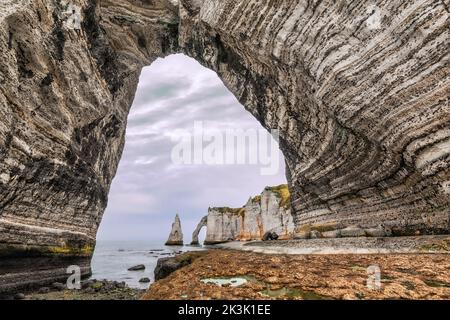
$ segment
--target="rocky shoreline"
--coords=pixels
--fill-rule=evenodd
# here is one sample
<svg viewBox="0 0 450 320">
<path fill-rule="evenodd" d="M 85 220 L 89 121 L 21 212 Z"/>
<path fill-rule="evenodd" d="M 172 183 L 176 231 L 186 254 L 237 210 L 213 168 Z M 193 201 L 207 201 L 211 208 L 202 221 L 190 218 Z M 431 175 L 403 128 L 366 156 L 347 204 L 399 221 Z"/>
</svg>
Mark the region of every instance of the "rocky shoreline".
<svg viewBox="0 0 450 320">
<path fill-rule="evenodd" d="M 196 259 L 190 264 L 174 272 L 165 278 L 153 284 L 144 295 L 142 299 L 155 300 L 236 300 L 249 299 L 260 300 L 275 299 L 312 300 L 335 299 L 341 300 L 388 299 L 427 299 L 450 300 L 450 281 L 449 254 L 438 253 L 408 254 L 350 254 L 306 255 L 265 254 L 235 250 L 209 250 L 206 254 Z M 370 270 L 380 270 L 380 282 L 369 286 L 371 279 Z"/>
<path fill-rule="evenodd" d="M 47 287 L 42 287 L 33 291 L 22 293 L 16 293 L 12 295 L 2 297 L 3 300 L 139 300 L 145 292 L 147 290 L 138 289 L 129 287 L 123 282 L 90 279 L 82 282 L 80 290 L 70 290 L 62 283 L 55 283 Z"/>
<path fill-rule="evenodd" d="M 154 272 L 156 282 L 152 284 L 148 290 L 130 288 L 123 282 L 90 279 L 82 281 L 81 290 L 68 290 L 64 284 L 57 283 L 28 292 L 2 297 L 4 299 L 27 300 L 198 300 L 225 299 L 288 299 L 311 300 L 334 299 L 427 299 L 450 300 L 450 237 L 435 236 L 429 237 L 379 238 L 375 245 L 372 238 L 365 242 L 360 239 L 324 239 L 254 242 L 237 245 L 233 243 L 217 246 L 211 246 L 209 250 L 184 252 L 171 257 L 160 258 Z M 379 283 L 377 288 L 368 287 L 371 268 L 379 271 Z M 307 246 L 313 253 L 315 246 L 334 248 L 334 252 L 311 254 Z M 379 250 L 388 250 L 388 252 L 363 253 L 356 245 L 369 249 L 374 246 Z M 295 253 L 300 246 L 305 253 Z"/>
</svg>

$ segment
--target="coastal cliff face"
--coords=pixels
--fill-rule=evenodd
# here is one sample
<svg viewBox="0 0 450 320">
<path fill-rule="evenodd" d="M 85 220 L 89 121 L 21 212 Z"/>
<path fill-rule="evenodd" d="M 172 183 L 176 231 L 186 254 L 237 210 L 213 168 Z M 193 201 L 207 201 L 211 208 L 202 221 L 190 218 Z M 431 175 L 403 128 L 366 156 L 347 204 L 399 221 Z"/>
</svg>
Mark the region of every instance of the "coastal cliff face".
<svg viewBox="0 0 450 320">
<path fill-rule="evenodd" d="M 266 232 L 276 232 L 280 239 L 288 239 L 293 237 L 295 228 L 290 208 L 290 198 L 287 184 L 276 187 L 267 187 L 259 196 L 249 199 L 246 205 L 241 208 L 210 208 L 208 213 L 206 226 L 207 228 L 205 244 L 212 244 L 221 243 L 229 241 L 240 241 L 261 240 Z"/>
<path fill-rule="evenodd" d="M 393 230 L 394 235 L 448 233 L 450 218 L 450 110 L 448 99 L 450 86 L 449 37 L 449 9 L 446 1 L 413 1 L 403 0 L 387 1 L 215 1 L 197 1 L 198 5 L 184 6 L 181 11 L 180 45 L 186 53 L 215 70 L 243 105 L 267 128 L 280 129 L 280 147 L 285 155 L 292 202 L 292 212 L 296 226 L 336 224 L 336 230 L 355 225 L 365 228 L 376 228 L 380 223 Z"/>
<path fill-rule="evenodd" d="M 291 213 L 298 232 L 310 225 L 334 225 L 337 230 L 356 225 L 362 228 L 377 228 L 380 224 L 391 229 L 394 235 L 449 233 L 450 212 L 450 111 L 448 100 L 450 84 L 449 39 L 449 5 L 447 0 L 340 1 L 198 0 L 102 0 L 73 0 L 82 13 L 82 36 L 66 29 L 63 22 L 64 0 L 3 0 L 0 5 L 0 250 L 3 256 L 27 255 L 31 248 L 36 254 L 62 256 L 90 255 L 95 243 L 95 235 L 107 203 L 109 188 L 122 153 L 127 117 L 136 89 L 141 68 L 170 53 L 185 53 L 216 72 L 244 106 L 268 129 L 280 129 L 280 147 L 286 158 L 288 181 L 291 193 Z"/>
</svg>

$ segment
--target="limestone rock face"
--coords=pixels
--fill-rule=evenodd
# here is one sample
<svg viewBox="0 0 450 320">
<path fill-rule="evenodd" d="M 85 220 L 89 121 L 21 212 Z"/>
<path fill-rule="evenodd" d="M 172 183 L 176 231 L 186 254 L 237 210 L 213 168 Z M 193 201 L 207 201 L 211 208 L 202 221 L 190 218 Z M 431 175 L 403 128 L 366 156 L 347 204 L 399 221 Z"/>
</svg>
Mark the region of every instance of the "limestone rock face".
<svg viewBox="0 0 450 320">
<path fill-rule="evenodd" d="M 235 240 L 241 227 L 241 221 L 240 216 L 236 214 L 236 211 L 230 208 L 210 208 L 208 211 L 207 232 L 206 237 L 204 244 L 209 245 L 221 243 Z"/>
<path fill-rule="evenodd" d="M 291 213 L 288 186 L 284 185 L 276 187 L 268 187 L 263 191 L 261 195 L 250 199 L 244 207 L 240 208 L 210 208 L 207 218 L 207 231 L 205 244 L 215 244 L 230 241 L 238 241 L 261 240 L 265 234 L 269 232 L 278 234 L 279 239 L 288 239 L 293 237 L 295 227 Z"/>
<path fill-rule="evenodd" d="M 199 234 L 202 228 L 207 226 L 207 221 L 208 217 L 206 216 L 204 216 L 199 223 L 194 231 L 192 236 L 192 240 L 191 245 L 198 245 L 199 243 Z"/>
<path fill-rule="evenodd" d="M 29 248 L 60 255 L 93 249 L 95 236 L 107 202 L 109 189 L 122 153 L 127 117 L 135 92 L 141 68 L 152 63 L 156 58 L 179 52 L 189 55 L 216 72 L 244 106 L 268 129 L 275 128 L 280 130 L 280 146 L 285 156 L 292 203 L 291 211 L 297 230 L 309 225 L 334 224 L 339 230 L 356 224 L 363 229 L 373 229 L 381 225 L 392 230 L 392 235 L 450 233 L 450 187 L 449 28 L 449 6 L 446 0 L 339 1 L 199 0 L 72 0 L 72 4 L 80 7 L 82 34 L 80 38 L 64 25 L 65 1 L 3 0 L 0 4 L 0 242 L 4 255 L 27 253 Z"/>
<path fill-rule="evenodd" d="M 166 245 L 171 245 L 175 246 L 179 245 L 183 245 L 183 235 L 182 231 L 181 222 L 178 214 L 177 213 L 174 223 L 172 224 L 172 228 L 168 239 L 166 243 Z"/>
<path fill-rule="evenodd" d="M 381 223 L 395 231 L 394 235 L 437 233 L 448 233 L 450 224 L 450 108 L 448 102 L 450 88 L 449 35 L 449 5 L 444 1 L 421 1 L 395 0 L 386 2 L 362 1 L 332 1 L 207 0 L 203 1 L 181 1 L 180 48 L 218 73 L 226 85 L 246 108 L 267 128 L 280 129 L 280 146 L 285 156 L 295 224 L 301 229 L 302 225 L 336 223 L 339 229 L 358 224 L 361 228 L 375 228 Z"/>
<path fill-rule="evenodd" d="M 102 1 L 103 8 L 94 0 L 71 1 L 81 10 L 83 35 L 77 38 L 75 31 L 65 28 L 63 17 L 67 6 L 61 1 L 3 0 L 0 4 L 0 256 L 42 255 L 73 256 L 80 252 L 91 255 L 95 244 L 95 236 L 107 202 L 109 189 L 122 153 L 128 112 L 133 100 L 141 68 L 159 57 L 169 54 L 176 42 L 172 25 L 178 18 L 178 10 L 171 3 L 164 1 L 141 2 L 115 1 Z M 59 268 L 58 272 L 66 275 L 65 268 Z M 79 265 L 87 266 L 83 259 Z"/>
</svg>

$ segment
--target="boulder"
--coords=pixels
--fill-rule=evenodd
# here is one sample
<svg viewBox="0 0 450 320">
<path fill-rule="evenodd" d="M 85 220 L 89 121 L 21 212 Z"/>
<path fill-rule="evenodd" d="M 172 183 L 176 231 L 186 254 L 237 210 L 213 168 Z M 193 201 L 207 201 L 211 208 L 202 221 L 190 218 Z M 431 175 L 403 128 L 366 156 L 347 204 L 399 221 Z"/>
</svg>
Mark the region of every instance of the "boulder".
<svg viewBox="0 0 450 320">
<path fill-rule="evenodd" d="M 138 281 L 141 283 L 150 283 L 151 282 L 150 278 L 146 277 L 142 278 Z"/>
<path fill-rule="evenodd" d="M 165 278 L 177 270 L 189 264 L 190 263 L 182 263 L 184 262 L 178 260 L 177 257 L 171 257 L 169 258 L 162 258 L 158 260 L 157 265 L 154 271 L 155 281 L 157 281 Z"/>
<path fill-rule="evenodd" d="M 46 287 L 43 287 L 39 289 L 38 292 L 40 294 L 45 294 L 50 292 L 51 291 L 50 288 Z"/>
<path fill-rule="evenodd" d="M 13 298 L 15 300 L 23 300 L 27 297 L 22 293 L 18 293 L 14 295 Z"/>
<path fill-rule="evenodd" d="M 279 237 L 277 233 L 275 232 L 267 232 L 263 235 L 262 240 L 263 241 L 269 241 L 278 240 Z"/>
<path fill-rule="evenodd" d="M 96 280 L 90 279 L 89 280 L 83 281 L 82 280 L 81 285 L 82 289 L 85 289 L 91 287 L 95 282 L 96 284 Z"/>
<path fill-rule="evenodd" d="M 142 271 L 146 269 L 145 265 L 137 265 L 132 267 L 131 267 L 127 270 L 130 271 Z"/>
<path fill-rule="evenodd" d="M 184 267 L 192 263 L 196 259 L 208 253 L 206 251 L 194 251 L 188 252 L 174 257 L 162 258 L 158 259 L 157 265 L 154 271 L 155 281 L 163 279 L 167 277 L 172 273 L 179 269 Z"/>
</svg>

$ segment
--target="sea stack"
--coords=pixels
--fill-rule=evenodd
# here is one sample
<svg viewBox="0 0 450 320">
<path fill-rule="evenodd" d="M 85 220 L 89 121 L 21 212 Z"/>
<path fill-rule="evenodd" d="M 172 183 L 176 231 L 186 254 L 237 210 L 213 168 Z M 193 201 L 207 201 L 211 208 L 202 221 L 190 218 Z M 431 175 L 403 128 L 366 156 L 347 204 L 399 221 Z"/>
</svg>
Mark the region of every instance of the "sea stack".
<svg viewBox="0 0 450 320">
<path fill-rule="evenodd" d="M 168 239 L 166 243 L 166 245 L 174 246 L 183 245 L 183 235 L 182 230 L 181 223 L 178 213 L 175 218 L 175 220 L 172 226 L 171 232 Z"/>
</svg>

